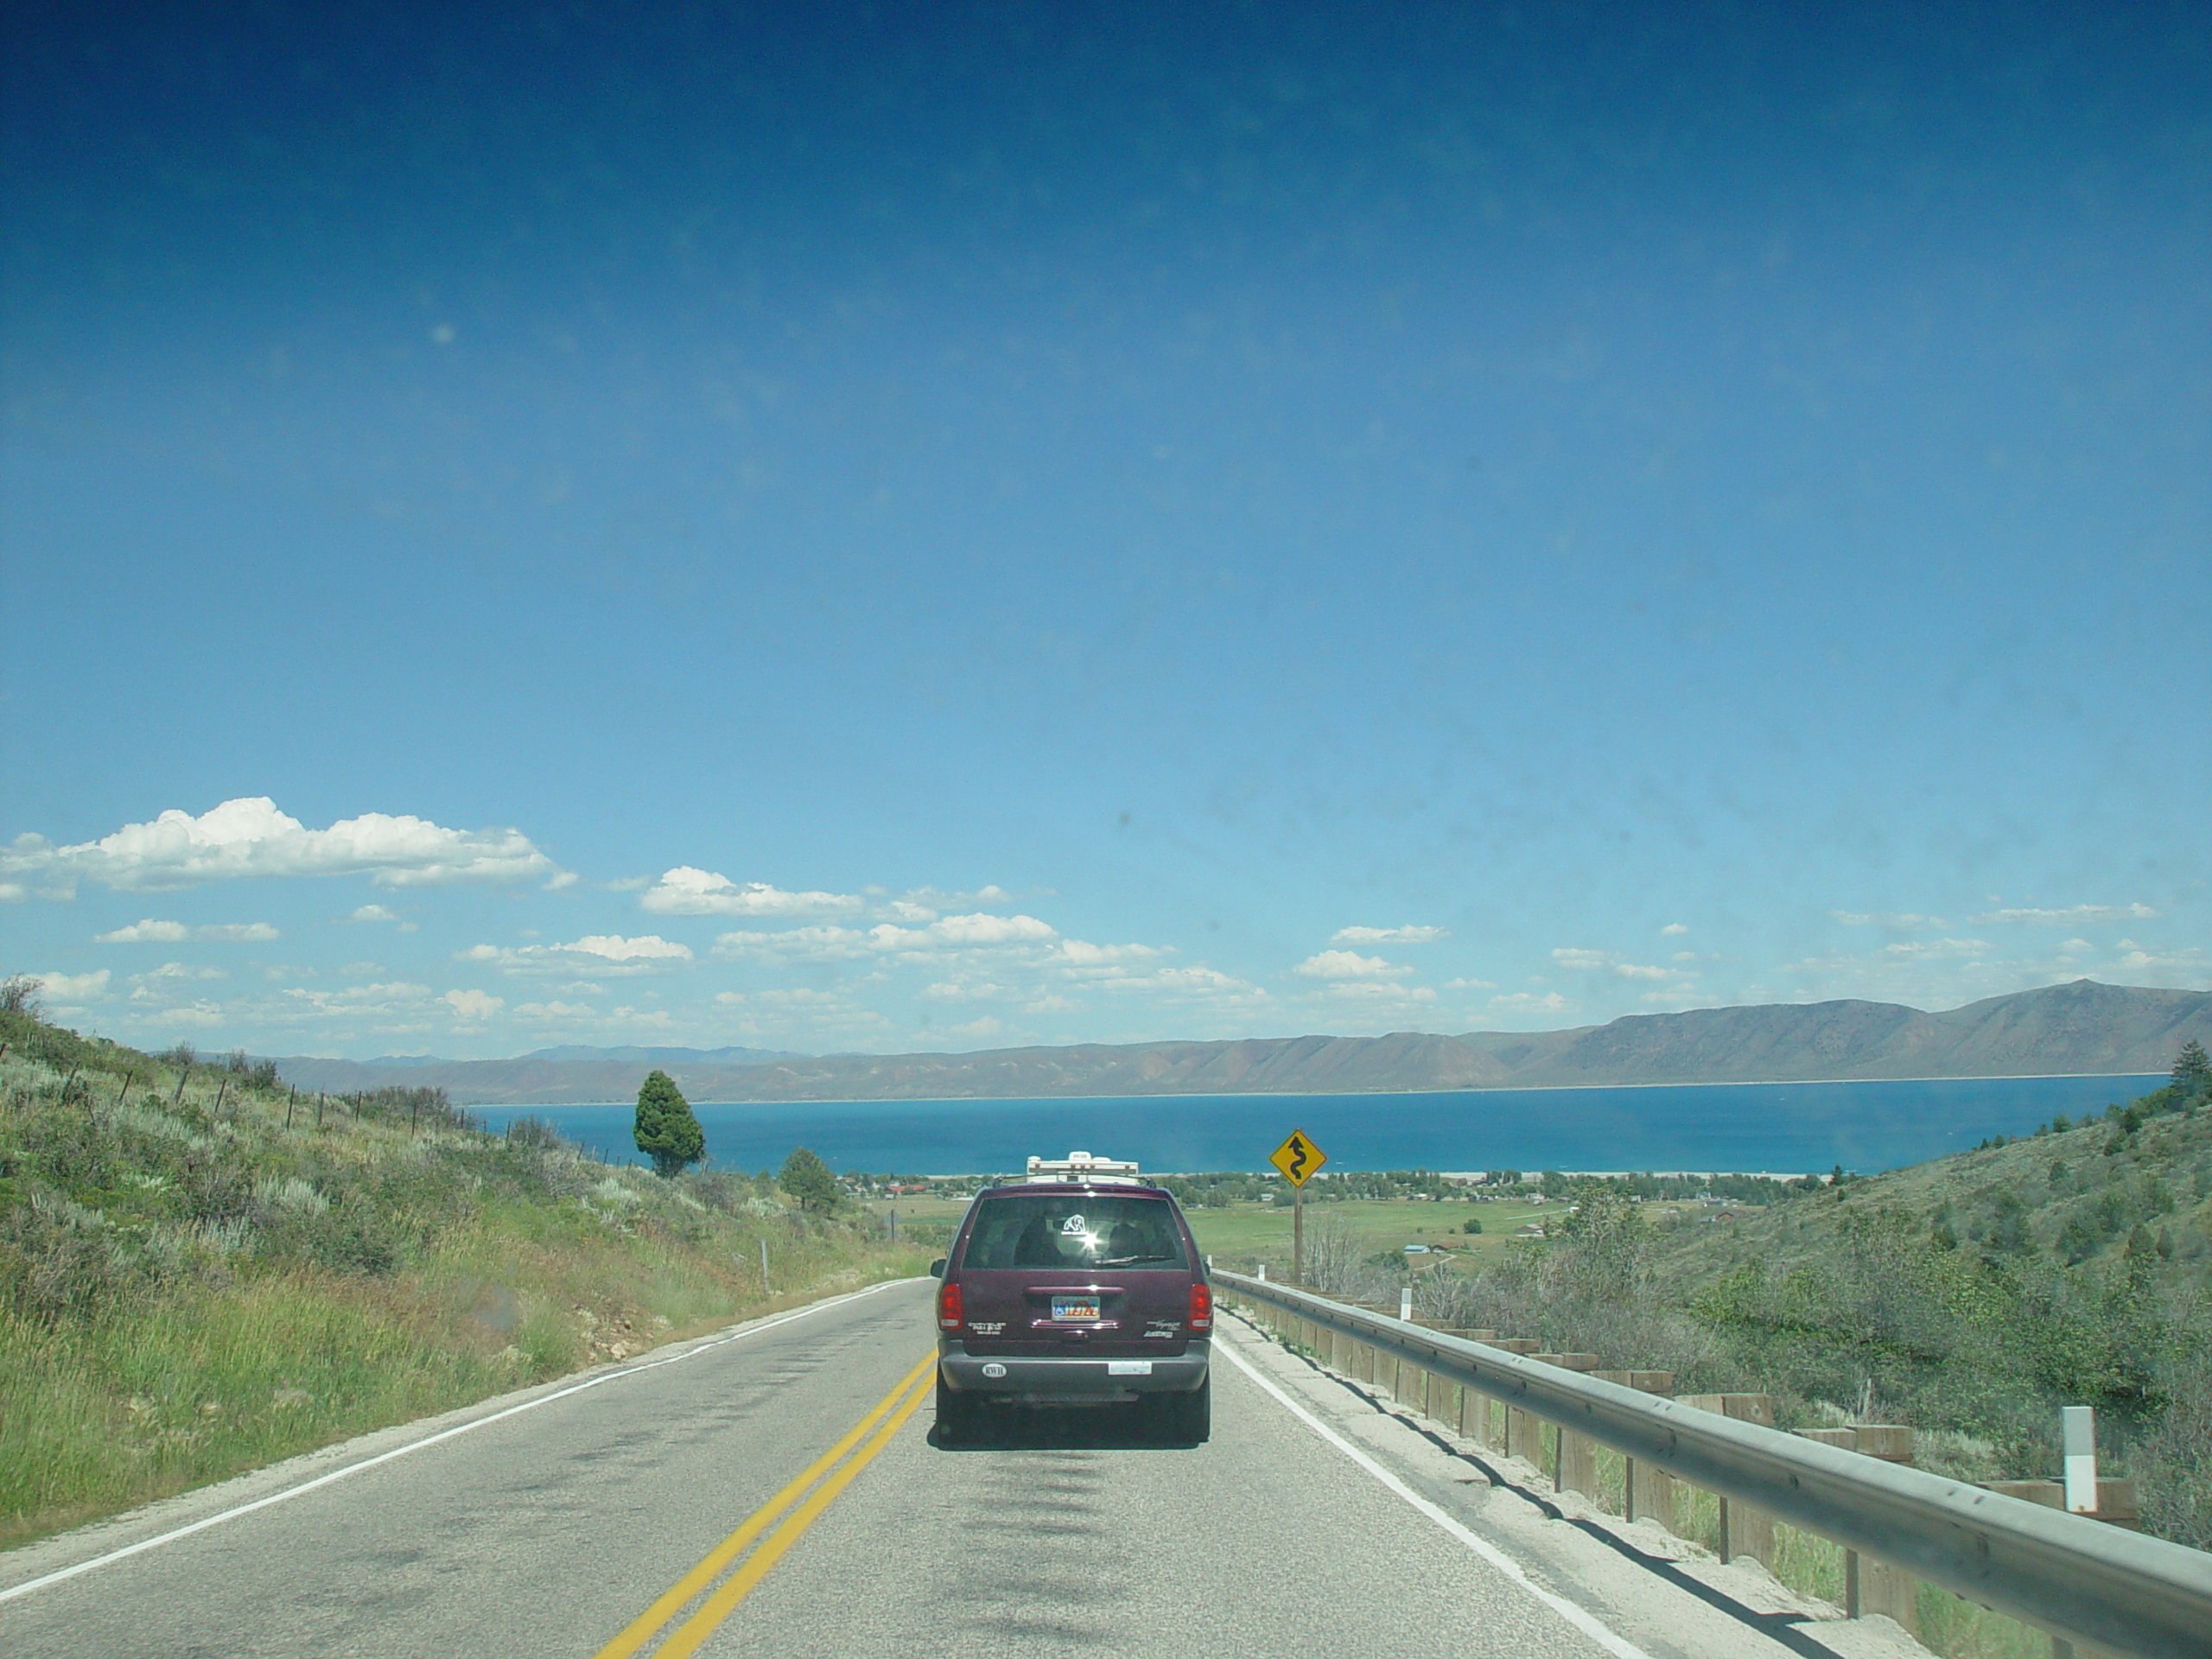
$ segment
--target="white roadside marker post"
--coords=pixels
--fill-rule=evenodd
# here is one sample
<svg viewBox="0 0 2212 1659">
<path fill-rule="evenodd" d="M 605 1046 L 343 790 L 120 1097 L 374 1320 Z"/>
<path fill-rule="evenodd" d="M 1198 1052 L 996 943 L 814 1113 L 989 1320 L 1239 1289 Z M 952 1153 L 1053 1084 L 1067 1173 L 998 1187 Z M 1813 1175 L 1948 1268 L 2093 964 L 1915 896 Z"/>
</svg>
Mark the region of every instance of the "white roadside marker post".
<svg viewBox="0 0 2212 1659">
<path fill-rule="evenodd" d="M 2068 1407 L 2062 1409 L 2064 1489 L 2066 1510 L 2075 1514 L 2094 1514 L 2098 1509 L 2098 1487 L 2094 1410 L 2088 1407 Z"/>
</svg>

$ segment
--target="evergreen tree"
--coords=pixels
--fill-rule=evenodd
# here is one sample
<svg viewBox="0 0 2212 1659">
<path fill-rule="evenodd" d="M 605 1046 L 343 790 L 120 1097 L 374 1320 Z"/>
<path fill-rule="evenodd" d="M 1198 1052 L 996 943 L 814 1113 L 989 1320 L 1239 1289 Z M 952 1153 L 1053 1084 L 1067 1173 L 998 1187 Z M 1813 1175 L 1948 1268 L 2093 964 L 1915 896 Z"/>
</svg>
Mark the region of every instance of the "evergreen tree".
<svg viewBox="0 0 2212 1659">
<path fill-rule="evenodd" d="M 2199 1040 L 2191 1038 L 2183 1048 L 2173 1065 L 2171 1072 L 2172 1084 L 2185 1096 L 2205 1092 L 2212 1084 L 2212 1060 Z"/>
<path fill-rule="evenodd" d="M 778 1185 L 805 1211 L 827 1213 L 835 1208 L 840 1193 L 834 1174 L 818 1155 L 805 1147 L 794 1147 L 778 1178 Z"/>
<path fill-rule="evenodd" d="M 639 1093 L 632 1135 L 637 1147 L 652 1159 L 657 1173 L 668 1179 L 704 1159 L 705 1148 L 703 1132 L 676 1084 L 664 1072 L 656 1069 L 648 1075 Z"/>
</svg>

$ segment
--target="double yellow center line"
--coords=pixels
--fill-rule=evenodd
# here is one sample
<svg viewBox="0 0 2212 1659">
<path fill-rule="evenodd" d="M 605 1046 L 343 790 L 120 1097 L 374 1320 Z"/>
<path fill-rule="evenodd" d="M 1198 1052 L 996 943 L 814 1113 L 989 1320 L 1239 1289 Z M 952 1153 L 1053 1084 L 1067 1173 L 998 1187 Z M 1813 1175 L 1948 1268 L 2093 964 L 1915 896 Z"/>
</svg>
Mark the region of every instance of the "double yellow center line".
<svg viewBox="0 0 2212 1659">
<path fill-rule="evenodd" d="M 641 1651 L 669 1621 L 742 1555 L 743 1561 L 654 1650 L 656 1659 L 684 1659 L 694 1653 L 780 1557 L 893 1437 L 934 1387 L 935 1351 L 920 1361 L 840 1440 L 730 1534 L 596 1656 L 596 1659 L 625 1659 Z"/>
</svg>

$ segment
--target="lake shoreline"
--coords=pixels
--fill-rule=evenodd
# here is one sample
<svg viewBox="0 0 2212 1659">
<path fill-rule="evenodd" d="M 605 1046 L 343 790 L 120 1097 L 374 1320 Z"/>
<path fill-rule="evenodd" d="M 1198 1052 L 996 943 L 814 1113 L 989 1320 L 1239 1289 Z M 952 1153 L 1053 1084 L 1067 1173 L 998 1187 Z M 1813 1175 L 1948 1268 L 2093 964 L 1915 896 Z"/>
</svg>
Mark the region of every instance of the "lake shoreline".
<svg viewBox="0 0 2212 1659">
<path fill-rule="evenodd" d="M 2014 1138 L 2056 1116 L 2088 1117 L 2158 1084 L 2158 1073 L 2094 1073 L 2024 1077 L 1635 1085 L 1342 1093 L 1009 1096 L 928 1100 L 695 1102 L 709 1153 L 721 1167 L 775 1168 L 795 1146 L 806 1146 L 837 1169 L 949 1176 L 1020 1171 L 1030 1154 L 1058 1157 L 1075 1148 L 1138 1161 L 1146 1171 L 1257 1171 L 1292 1128 L 1302 1129 L 1340 1170 L 1481 1168 L 1824 1173 L 1837 1166 L 1866 1174 L 1966 1149 L 1998 1135 Z M 633 1104 L 617 1101 L 565 1105 L 478 1105 L 470 1115 L 494 1132 L 522 1117 L 538 1117 L 570 1139 L 628 1162 Z"/>
<path fill-rule="evenodd" d="M 925 1096 L 819 1096 L 726 1099 L 702 1096 L 690 1101 L 690 1105 L 722 1107 L 775 1106 L 974 1105 L 993 1102 L 1114 1100 L 1178 1101 L 1419 1097 L 1459 1095 L 1572 1093 L 1602 1090 L 1834 1086 L 1898 1084 L 1993 1084 L 2065 1080 L 2136 1083 L 2163 1074 L 2131 1072 L 2039 1072 L 1873 1078 L 1771 1078 L 1711 1081 L 1530 1084 L 1498 1084 L 1446 1089 L 1255 1091 L 1224 1090 L 1134 1095 L 1106 1092 L 1038 1096 L 985 1095 Z M 455 1101 L 459 1109 L 512 1111 L 581 1109 L 631 1105 L 628 1100 L 602 1100 L 552 1103 Z"/>
</svg>

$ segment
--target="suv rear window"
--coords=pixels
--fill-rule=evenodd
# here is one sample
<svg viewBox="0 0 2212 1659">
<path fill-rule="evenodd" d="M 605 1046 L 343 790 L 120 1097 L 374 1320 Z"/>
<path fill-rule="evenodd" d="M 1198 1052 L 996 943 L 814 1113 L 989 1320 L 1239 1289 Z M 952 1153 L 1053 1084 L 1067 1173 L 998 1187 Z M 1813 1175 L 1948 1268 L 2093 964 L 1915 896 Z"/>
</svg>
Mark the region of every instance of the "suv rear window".
<svg viewBox="0 0 2212 1659">
<path fill-rule="evenodd" d="M 1180 1235 L 1166 1201 L 1093 1192 L 984 1198 L 961 1264 L 966 1268 L 995 1269 L 1084 1268 L 1183 1268 L 1188 1265 Z"/>
</svg>

